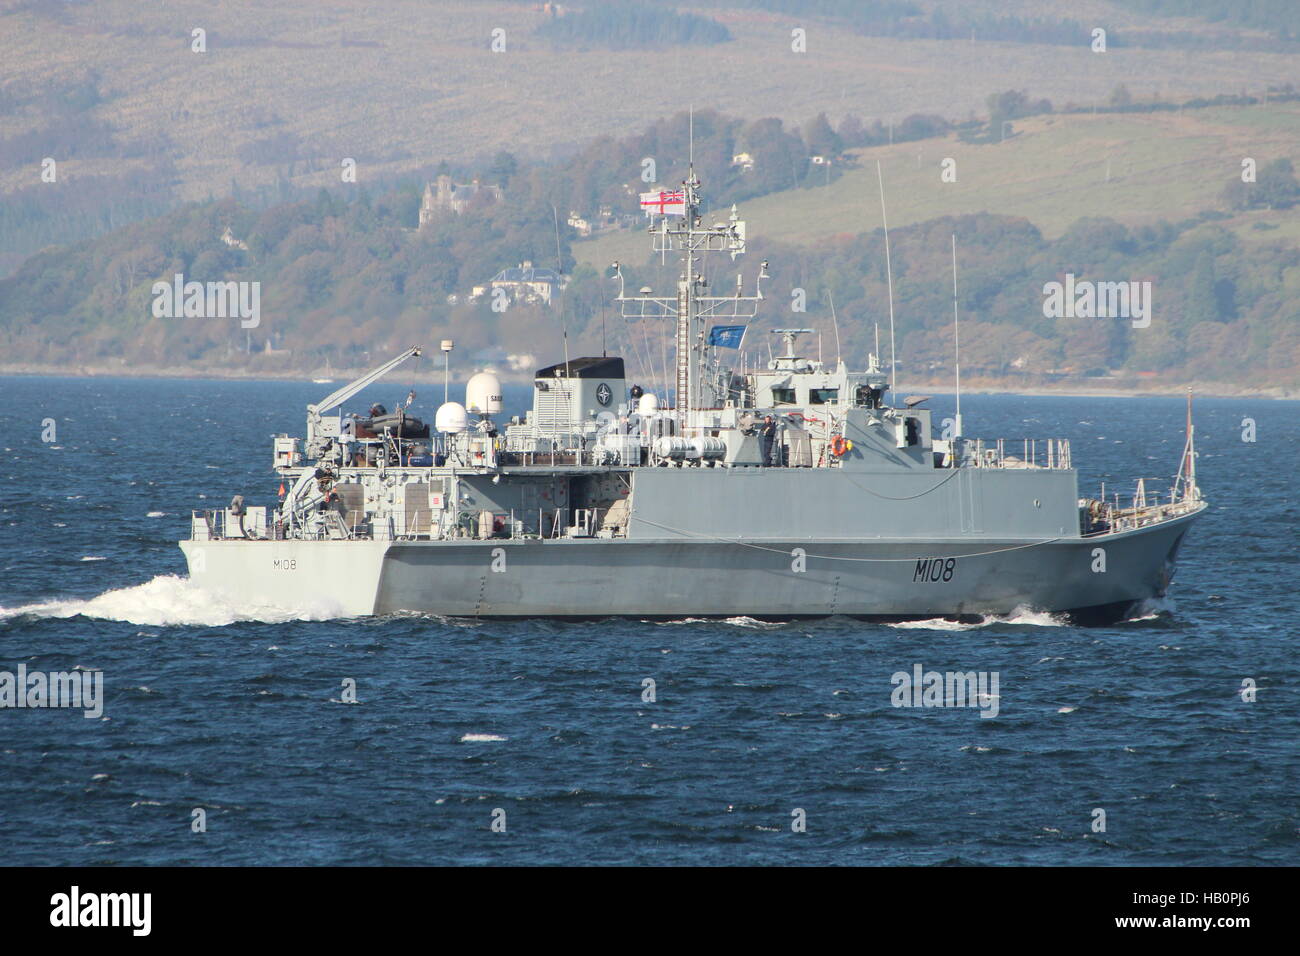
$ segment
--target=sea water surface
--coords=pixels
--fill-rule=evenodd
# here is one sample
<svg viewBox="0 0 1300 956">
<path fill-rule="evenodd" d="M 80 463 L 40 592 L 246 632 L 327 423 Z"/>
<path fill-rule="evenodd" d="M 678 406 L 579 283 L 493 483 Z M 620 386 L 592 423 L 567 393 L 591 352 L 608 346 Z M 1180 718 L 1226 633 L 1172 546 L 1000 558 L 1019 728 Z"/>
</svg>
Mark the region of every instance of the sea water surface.
<svg viewBox="0 0 1300 956">
<path fill-rule="evenodd" d="M 238 492 L 252 505 L 275 501 L 270 435 L 302 433 L 304 407 L 334 387 L 313 384 L 3 377 L 0 389 L 0 671 L 103 670 L 105 707 L 97 720 L 73 710 L 0 709 L 0 825 L 9 864 L 1296 864 L 1300 847 L 1300 714 L 1298 708 L 1297 402 L 1200 398 L 1196 406 L 1200 480 L 1211 506 L 1186 541 L 1170 598 L 1121 626 L 1083 630 L 1029 610 L 974 626 L 935 621 L 891 626 L 852 621 L 472 621 L 413 615 L 337 621 L 319 607 L 256 607 L 214 598 L 188 583 L 176 540 L 187 535 L 190 510 L 223 506 Z M 962 403 L 968 437 L 1069 437 L 1082 491 L 1131 490 L 1133 477 L 1166 489 L 1183 450 L 1183 399 L 969 396 Z M 968 708 L 895 708 L 891 675 L 923 669 L 998 672 L 998 716 Z M 348 406 L 403 399 L 406 384 L 376 385 Z M 413 411 L 431 417 L 442 387 L 426 387 Z M 936 419 L 952 413 L 952 398 L 935 397 Z"/>
</svg>

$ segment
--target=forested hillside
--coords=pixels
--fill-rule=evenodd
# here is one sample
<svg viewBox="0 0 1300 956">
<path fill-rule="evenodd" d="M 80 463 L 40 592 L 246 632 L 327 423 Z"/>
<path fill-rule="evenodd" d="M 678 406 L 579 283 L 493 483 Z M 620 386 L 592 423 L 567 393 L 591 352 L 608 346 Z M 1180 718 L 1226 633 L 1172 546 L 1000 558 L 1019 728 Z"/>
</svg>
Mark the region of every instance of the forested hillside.
<svg viewBox="0 0 1300 956">
<path fill-rule="evenodd" d="M 917 115 L 894 125 L 847 116 L 835 128 L 822 113 L 795 127 L 775 118 L 743 120 L 703 109 L 693 115 L 694 158 L 714 218 L 743 200 L 751 216 L 751 252 L 739 268 L 770 260 L 769 301 L 745 346 L 764 356 L 765 330 L 797 323 L 819 331 L 825 348 L 837 335 L 847 356 L 860 363 L 888 316 L 882 233 L 876 231 L 875 166 L 859 150 L 877 149 L 902 200 L 894 202 L 893 256 L 900 363 L 913 377 L 941 376 L 952 362 L 950 237 L 958 236 L 967 374 L 1021 385 L 1118 374 L 1168 385 L 1196 378 L 1254 387 L 1300 385 L 1300 246 L 1292 226 L 1300 192 L 1293 165 L 1294 91 L 1283 88 L 1269 106 L 1251 97 L 1234 97 L 1233 105 L 1162 111 L 1160 121 L 1140 118 L 1147 104 L 1118 98 L 1100 115 L 1053 112 L 1052 104 L 1016 90 L 990 96 L 988 120 Z M 630 326 L 615 312 L 607 265 L 621 258 L 631 287 L 671 288 L 677 266 L 650 258 L 637 193 L 682 181 L 691 149 L 691 124 L 681 112 L 628 137 L 596 139 L 563 161 L 531 164 L 504 150 L 477 166 L 440 164 L 382 190 L 355 183 L 280 202 L 231 198 L 198 203 L 30 258 L 0 285 L 0 344 L 7 367 L 220 371 L 262 375 L 359 367 L 412 343 L 451 335 L 470 361 L 502 363 L 518 371 L 572 349 L 617 348 L 647 375 L 663 368 L 669 329 L 648 322 Z M 1044 287 L 1069 275 L 1080 281 L 1151 283 L 1150 323 L 1044 316 Z M 155 309 L 156 285 L 179 276 L 186 282 L 258 282 L 261 311 L 251 327 L 232 317 L 171 318 Z M 514 298 L 493 310 L 490 295 L 471 296 L 500 271 L 524 262 L 560 272 L 569 280 L 550 305 Z M 442 174 L 468 186 L 459 207 L 420 217 L 424 185 Z M 947 187 L 915 150 L 957 155 L 964 178 Z M 1255 181 L 1240 179 L 1239 143 L 1259 154 Z M 1113 164 L 1094 144 L 1123 141 Z M 22 227 L 23 209 L 7 207 L 10 225 Z M 593 221 L 605 234 L 577 244 Z M 1150 207 L 1136 220 L 1126 215 L 1142 201 Z M 714 282 L 724 288 L 735 278 L 725 269 Z"/>
<path fill-rule="evenodd" d="M 354 367 L 411 343 L 452 335 L 469 356 L 524 354 L 547 360 L 560 353 L 562 330 L 575 350 L 599 348 L 603 329 L 613 349 L 659 356 L 665 326 L 629 326 L 609 307 L 614 288 L 603 271 L 581 266 L 554 307 L 514 303 L 502 313 L 464 298 L 470 287 L 521 257 L 554 264 L 556 237 L 549 203 L 484 210 L 418 233 L 407 227 L 417 196 L 400 192 L 345 204 L 324 193 L 316 203 L 291 203 L 256 214 L 229 200 L 194 206 L 68 249 L 40 254 L 0 285 L 0 346 L 9 363 L 239 370 L 257 372 Z M 1058 375 L 1154 372 L 1166 383 L 1201 378 L 1254 386 L 1300 384 L 1300 250 L 1288 243 L 1247 245 L 1208 216 L 1133 230 L 1109 220 L 1081 220 L 1052 242 L 1025 220 L 986 214 L 931 221 L 891 233 L 900 359 L 911 373 L 948 364 L 951 352 L 950 236 L 959 235 L 965 364 L 970 372 L 1037 382 Z M 770 261 L 769 301 L 746 345 L 762 346 L 765 330 L 797 322 L 821 331 L 827 348 L 834 334 L 829 307 L 833 295 L 845 354 L 863 360 L 877 324 L 888 322 L 883 237 L 878 231 L 836 241 L 821 250 L 758 241 L 739 265 L 752 271 L 763 257 Z M 193 278 L 261 281 L 261 325 L 245 331 L 235 319 L 153 317 L 151 286 L 178 273 Z M 1043 286 L 1069 273 L 1086 280 L 1151 282 L 1151 323 L 1142 329 L 1123 319 L 1051 319 L 1043 316 Z M 629 268 L 629 286 L 670 287 L 676 268 Z M 792 313 L 796 287 L 806 291 L 808 313 Z M 219 238 L 227 226 L 249 249 L 231 248 Z M 562 233 L 560 258 L 572 262 Z M 729 272 L 715 277 L 720 289 L 731 281 Z"/>
<path fill-rule="evenodd" d="M 957 234 L 963 366 L 970 373 L 1021 381 L 1048 380 L 1057 375 L 1094 376 L 1109 372 L 1150 373 L 1163 384 L 1208 380 L 1255 386 L 1300 384 L 1300 250 L 1290 243 L 1250 245 L 1216 224 L 1213 215 L 1131 229 L 1109 219 L 1081 219 L 1052 242 L 1024 219 L 982 214 L 935 220 L 890 232 L 900 361 L 910 374 L 952 365 L 952 311 L 951 236 Z M 777 287 L 807 286 L 814 322 L 828 344 L 834 335 L 828 312 L 832 295 L 846 349 L 862 355 L 870 344 L 876 322 L 887 328 L 888 316 L 883 236 L 879 231 L 834 243 L 826 256 L 805 247 L 777 249 L 758 244 L 754 253 L 776 262 Z M 1049 318 L 1044 315 L 1044 285 L 1070 274 L 1080 281 L 1150 281 L 1151 323 L 1143 328 L 1125 318 Z M 773 325 L 789 320 L 789 297 L 775 294 Z"/>
</svg>

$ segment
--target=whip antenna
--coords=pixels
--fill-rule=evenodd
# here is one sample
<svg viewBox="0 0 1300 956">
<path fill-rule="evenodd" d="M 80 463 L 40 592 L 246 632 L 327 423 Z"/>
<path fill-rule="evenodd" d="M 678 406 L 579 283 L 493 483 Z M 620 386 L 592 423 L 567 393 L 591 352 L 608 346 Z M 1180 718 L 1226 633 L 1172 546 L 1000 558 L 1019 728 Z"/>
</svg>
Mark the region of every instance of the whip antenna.
<svg viewBox="0 0 1300 956">
<path fill-rule="evenodd" d="M 892 273 L 883 181 L 883 174 L 880 161 L 877 159 L 877 165 L 880 194 L 882 220 L 884 231 L 890 323 L 890 339 L 891 353 L 890 386 L 892 392 L 895 388 L 896 377 L 895 328 L 893 288 L 892 287 Z"/>
<path fill-rule="evenodd" d="M 836 340 L 837 358 L 837 366 L 842 363 L 842 358 L 837 317 L 833 300 L 833 293 L 828 290 L 828 296 L 831 309 Z"/>
<path fill-rule="evenodd" d="M 554 228 L 556 244 L 557 260 L 557 284 L 562 273 L 563 265 L 560 238 L 558 227 L 558 211 L 556 205 L 552 202 Z M 564 317 L 564 307 L 565 303 L 561 300 L 559 309 L 561 318 L 565 363 L 565 371 L 566 377 L 571 376 L 567 334 L 567 324 Z"/>
<path fill-rule="evenodd" d="M 955 420 L 954 438 L 962 438 L 962 425 L 960 379 L 960 347 L 958 313 L 957 270 L 955 232 L 952 236 L 953 303 L 954 323 L 955 358 L 956 415 Z"/>
</svg>

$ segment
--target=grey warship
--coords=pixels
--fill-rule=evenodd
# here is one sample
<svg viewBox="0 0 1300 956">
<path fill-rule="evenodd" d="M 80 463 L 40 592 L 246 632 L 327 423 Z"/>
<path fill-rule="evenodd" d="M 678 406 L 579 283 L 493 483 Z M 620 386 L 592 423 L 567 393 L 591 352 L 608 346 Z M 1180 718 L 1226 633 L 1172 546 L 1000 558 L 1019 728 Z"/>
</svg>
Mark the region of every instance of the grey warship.
<svg viewBox="0 0 1300 956">
<path fill-rule="evenodd" d="M 755 317 L 763 300 L 764 261 L 747 292 L 740 274 L 732 294 L 714 294 L 700 262 L 708 255 L 743 255 L 746 228 L 733 206 L 729 218 L 706 226 L 701 215 L 700 183 L 692 171 L 677 191 L 660 193 L 648 232 L 656 252 L 681 258 L 681 273 L 671 295 L 627 290 L 619 263 L 611 267 L 623 315 L 674 323 L 675 389 L 661 397 L 629 382 L 622 358 L 603 355 L 568 359 L 536 372 L 530 411 L 503 423 L 500 382 L 485 371 L 468 380 L 464 402 L 443 402 L 431 428 L 399 407 L 395 414 L 343 415 L 344 403 L 422 350 L 415 346 L 307 408 L 305 437 L 276 436 L 273 468 L 281 477 L 281 501 L 256 507 L 237 495 L 227 508 L 193 512 L 189 539 L 179 542 L 194 582 L 251 605 L 311 606 L 342 617 L 414 612 L 473 617 L 799 618 L 840 615 L 889 620 L 998 616 L 1024 609 L 1060 614 L 1085 625 L 1120 621 L 1144 602 L 1166 594 L 1184 536 L 1206 506 L 1196 482 L 1191 411 L 1179 473 L 1164 494 L 1153 494 L 1139 481 L 1130 497 L 1081 498 L 1068 440 L 974 439 L 936 436 L 923 399 L 890 400 L 893 374 L 872 354 L 863 372 L 800 355 L 800 329 L 780 329 L 785 348 L 762 368 L 738 371 L 722 360 L 727 334 Z"/>
</svg>

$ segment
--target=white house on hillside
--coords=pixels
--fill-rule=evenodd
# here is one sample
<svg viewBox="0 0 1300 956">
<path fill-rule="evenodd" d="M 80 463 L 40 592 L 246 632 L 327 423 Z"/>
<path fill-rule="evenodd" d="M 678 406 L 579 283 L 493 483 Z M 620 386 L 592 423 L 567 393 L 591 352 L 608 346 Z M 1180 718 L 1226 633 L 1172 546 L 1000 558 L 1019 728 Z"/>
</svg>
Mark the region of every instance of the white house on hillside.
<svg viewBox="0 0 1300 956">
<path fill-rule="evenodd" d="M 473 302 L 492 290 L 501 289 L 515 301 L 531 303 L 540 302 L 549 306 L 555 293 L 562 290 L 567 283 L 567 278 L 556 271 L 545 267 L 535 267 L 532 262 L 526 260 L 518 266 L 503 269 L 492 278 L 487 285 L 474 287 L 470 298 Z"/>
</svg>

